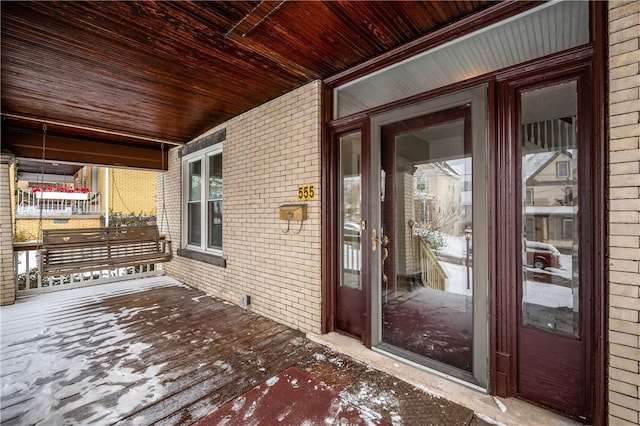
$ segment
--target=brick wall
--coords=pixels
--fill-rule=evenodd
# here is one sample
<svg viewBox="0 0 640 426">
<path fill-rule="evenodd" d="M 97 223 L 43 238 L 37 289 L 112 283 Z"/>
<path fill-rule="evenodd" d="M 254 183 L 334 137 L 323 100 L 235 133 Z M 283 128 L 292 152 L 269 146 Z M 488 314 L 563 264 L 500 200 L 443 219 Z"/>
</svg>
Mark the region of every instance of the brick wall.
<svg viewBox="0 0 640 426">
<path fill-rule="evenodd" d="M 308 220 L 304 222 L 301 232 L 296 234 L 298 223 L 291 223 L 292 231 L 285 235 L 286 223 L 278 218 L 278 206 L 297 202 L 297 186 L 311 184 L 320 189 L 320 98 L 319 83 L 313 82 L 233 119 L 209 133 L 226 127 L 223 155 L 224 202 L 223 231 L 223 247 L 226 268 L 211 265 L 177 256 L 166 266 L 167 273 L 188 284 L 237 304 L 241 295 L 252 296 L 249 309 L 291 327 L 306 331 L 319 332 L 321 325 L 321 255 L 320 192 L 317 191 L 316 199 L 308 202 Z M 176 148 L 170 152 L 169 171 L 164 174 L 164 191 L 161 175 L 158 179 L 158 222 L 166 235 L 170 232 L 175 248 L 180 247 L 180 169 L 181 165 Z M 163 215 L 163 198 L 167 215 Z"/>
<path fill-rule="evenodd" d="M 611 1 L 609 5 L 609 22 L 610 158 L 609 207 L 610 211 L 609 312 L 609 424 L 640 424 L 640 416 L 640 237 L 640 68 L 640 1 Z"/>
<path fill-rule="evenodd" d="M 156 214 L 156 186 L 157 172 L 143 170 L 127 169 L 109 168 L 109 209 L 115 213 L 130 214 Z M 101 192 L 105 197 L 104 179 L 100 179 Z M 105 168 L 101 168 L 99 172 L 101 177 L 105 175 Z M 106 199 L 102 199 L 103 208 L 106 208 Z"/>
<path fill-rule="evenodd" d="M 12 180 L 9 169 L 9 165 L 13 160 L 12 156 L 4 154 L 0 154 L 0 305 L 5 305 L 15 303 L 14 259 L 13 254 L 13 231 L 11 203 L 12 195 L 10 184 Z"/>
<path fill-rule="evenodd" d="M 60 217 L 55 219 L 64 219 L 69 221 L 66 223 L 55 223 L 54 218 L 43 218 L 42 223 L 42 229 L 54 229 L 77 228 L 94 228 L 103 226 L 102 225 L 100 216 L 83 217 L 68 217 Z M 15 221 L 15 233 L 23 238 L 27 240 L 32 240 L 39 239 L 40 221 L 39 217 L 32 218 L 17 218 Z"/>
</svg>

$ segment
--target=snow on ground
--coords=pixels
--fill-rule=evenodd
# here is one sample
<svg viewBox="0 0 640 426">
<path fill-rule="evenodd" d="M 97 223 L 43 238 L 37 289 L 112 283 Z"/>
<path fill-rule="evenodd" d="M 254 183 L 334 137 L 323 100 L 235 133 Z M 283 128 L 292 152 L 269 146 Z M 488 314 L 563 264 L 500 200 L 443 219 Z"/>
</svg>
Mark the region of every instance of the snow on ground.
<svg viewBox="0 0 640 426">
<path fill-rule="evenodd" d="M 469 284 L 470 289 L 467 289 L 467 268 L 463 265 L 441 261 L 440 264 L 444 270 L 448 277 L 445 283 L 445 289 L 447 292 L 472 296 L 473 288 L 473 268 L 470 266 L 468 272 L 470 281 Z"/>
<path fill-rule="evenodd" d="M 393 426 L 398 426 L 402 425 L 402 418 L 394 412 L 399 408 L 399 401 L 392 391 L 384 391 L 380 392 L 371 388 L 370 384 L 361 381 L 355 392 L 347 391 L 340 392 L 340 398 L 345 402 L 359 408 L 365 419 L 372 419 L 381 420 L 380 410 L 385 410 L 392 413 L 392 421 Z M 361 401 L 368 401 L 375 409 L 368 408 L 362 405 Z"/>
<path fill-rule="evenodd" d="M 442 234 L 445 236 L 445 240 L 446 244 L 441 249 L 436 250 L 439 254 L 463 259 L 467 256 L 466 245 L 466 240 L 464 236 L 458 236 Z M 470 242 L 470 247 L 472 252 L 472 242 Z"/>
<path fill-rule="evenodd" d="M 108 313 L 96 303 L 109 298 L 166 286 L 184 286 L 179 282 L 163 277 L 162 281 L 152 278 L 133 281 L 128 281 L 40 295 L 20 299 L 13 305 L 0 308 L 0 394 L 3 422 L 15 419 L 21 424 L 78 424 L 74 419 L 82 406 L 82 424 L 110 424 L 116 422 L 140 404 L 157 399 L 163 394 L 163 388 L 156 378 L 163 365 L 147 365 L 145 371 L 137 371 L 130 367 L 150 345 L 141 343 L 123 344 L 136 336 L 122 325 L 122 321 L 134 319 L 142 308 L 123 309 Z M 120 396 L 107 407 L 101 405 L 104 399 L 115 394 Z M 92 345 L 100 340 L 100 345 Z"/>
<path fill-rule="evenodd" d="M 527 280 L 524 284 L 523 298 L 525 303 L 535 304 L 554 308 L 561 307 L 567 307 L 572 308 L 574 299 L 572 289 L 568 287 L 549 283 Z M 469 267 L 470 285 L 471 289 L 467 289 L 467 269 L 464 265 L 441 261 L 440 263 L 448 277 L 446 284 L 446 291 L 451 293 L 472 295 L 473 287 L 473 267 Z M 526 268 L 530 271 L 534 271 L 538 274 L 555 275 L 570 280 L 572 279 L 572 255 L 560 254 L 560 260 L 562 268 L 549 268 L 543 269 Z M 466 241 L 463 237 L 447 236 L 447 245 L 436 252 L 440 254 L 463 259 L 466 255 Z"/>
<path fill-rule="evenodd" d="M 532 281 L 525 281 L 523 291 L 523 302 L 530 304 L 534 304 L 553 308 L 564 307 L 573 308 L 573 293 L 571 288 L 551 284 Z"/>
<path fill-rule="evenodd" d="M 19 274 L 25 273 L 27 269 L 27 264 L 30 270 L 37 267 L 37 250 L 30 250 L 28 251 L 22 251 L 18 252 L 18 261 L 17 268 Z"/>
<path fill-rule="evenodd" d="M 573 307 L 573 293 L 571 288 L 542 282 L 527 280 L 524 284 L 523 298 L 525 303 L 535 304 L 554 308 L 559 307 Z M 473 279 L 471 281 L 470 289 L 466 289 L 467 272 L 465 266 L 446 262 L 439 262 L 449 277 L 446 282 L 446 291 L 451 293 L 460 294 L 472 295 L 473 287 Z M 469 275 L 473 277 L 473 268 L 469 268 Z M 534 270 L 538 273 L 543 273 L 546 271 L 538 270 Z"/>
</svg>

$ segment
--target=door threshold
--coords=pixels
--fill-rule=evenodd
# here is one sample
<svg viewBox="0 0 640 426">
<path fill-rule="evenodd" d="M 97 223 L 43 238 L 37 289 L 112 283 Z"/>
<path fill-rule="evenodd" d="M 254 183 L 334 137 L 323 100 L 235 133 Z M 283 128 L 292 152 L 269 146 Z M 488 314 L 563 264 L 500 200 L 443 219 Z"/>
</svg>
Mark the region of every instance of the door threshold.
<svg viewBox="0 0 640 426">
<path fill-rule="evenodd" d="M 434 396 L 443 398 L 473 410 L 481 419 L 494 424 L 513 425 L 530 425 L 534 419 L 537 424 L 544 424 L 550 426 L 576 426 L 582 424 L 560 415 L 515 398 L 497 398 L 485 393 L 484 389 L 479 391 L 469 387 L 467 383 L 463 384 L 426 369 L 422 366 L 418 368 L 391 357 L 385 352 L 368 349 L 358 340 L 334 332 L 323 335 L 319 335 L 308 333 L 307 337 L 313 341 L 368 365 L 373 368 L 398 378 Z M 498 402 L 505 408 L 505 412 L 499 407 Z"/>
<path fill-rule="evenodd" d="M 442 371 L 437 370 L 413 361 L 393 352 L 393 347 L 385 344 L 384 344 L 377 347 L 372 347 L 371 350 L 392 359 L 416 369 L 441 377 L 477 391 L 486 394 L 488 393 L 488 390 L 476 384 Z M 389 350 L 384 349 L 389 346 Z"/>
</svg>

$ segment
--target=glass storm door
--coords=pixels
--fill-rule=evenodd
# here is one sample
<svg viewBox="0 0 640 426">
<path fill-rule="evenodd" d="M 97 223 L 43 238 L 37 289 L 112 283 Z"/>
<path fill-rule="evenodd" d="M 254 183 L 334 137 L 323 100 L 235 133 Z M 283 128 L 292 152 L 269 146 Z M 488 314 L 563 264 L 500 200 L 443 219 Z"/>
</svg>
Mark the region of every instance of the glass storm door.
<svg viewBox="0 0 640 426">
<path fill-rule="evenodd" d="M 581 232 L 581 201 L 578 195 L 589 193 L 581 190 L 583 177 L 578 165 L 583 163 L 584 153 L 580 144 L 578 96 L 579 79 L 517 92 L 520 106 L 520 122 L 518 128 L 520 133 L 521 193 L 521 221 L 522 237 L 520 261 L 521 280 L 518 291 L 518 394 L 525 398 L 579 416 L 587 412 L 586 344 L 590 321 L 584 300 L 588 290 L 586 278 L 580 277 L 579 266 L 582 262 L 579 244 Z"/>
<path fill-rule="evenodd" d="M 378 321 L 376 346 L 385 352 L 482 387 L 486 386 L 488 322 L 486 318 L 487 293 L 486 270 L 487 259 L 486 240 L 486 197 L 482 196 L 486 166 L 484 158 L 486 137 L 481 111 L 485 99 L 480 95 L 474 101 L 454 102 L 458 96 L 440 98 L 420 106 L 426 113 L 391 121 L 380 126 L 379 164 L 380 180 L 379 227 L 375 236 L 371 234 L 372 244 L 380 259 L 379 280 L 377 299 Z"/>
</svg>

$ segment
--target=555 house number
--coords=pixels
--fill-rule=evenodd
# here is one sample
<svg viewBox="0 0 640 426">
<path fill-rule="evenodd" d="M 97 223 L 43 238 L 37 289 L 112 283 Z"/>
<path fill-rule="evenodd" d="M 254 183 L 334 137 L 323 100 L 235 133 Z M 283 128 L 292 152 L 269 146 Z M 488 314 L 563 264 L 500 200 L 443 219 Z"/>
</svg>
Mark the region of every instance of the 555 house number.
<svg viewBox="0 0 640 426">
<path fill-rule="evenodd" d="M 314 200 L 315 198 L 316 192 L 315 185 L 308 185 L 304 186 L 299 186 L 298 189 L 298 200 Z"/>
</svg>

